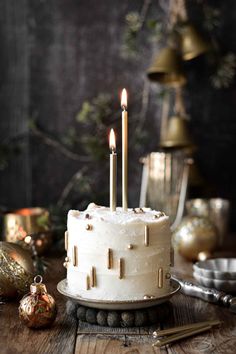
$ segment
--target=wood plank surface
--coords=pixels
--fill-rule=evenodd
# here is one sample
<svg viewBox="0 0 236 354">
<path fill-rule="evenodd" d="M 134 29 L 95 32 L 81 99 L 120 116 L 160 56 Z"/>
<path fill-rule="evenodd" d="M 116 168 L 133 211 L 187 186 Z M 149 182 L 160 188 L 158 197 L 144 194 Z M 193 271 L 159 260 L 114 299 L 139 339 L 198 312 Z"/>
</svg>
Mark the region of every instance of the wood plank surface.
<svg viewBox="0 0 236 354">
<path fill-rule="evenodd" d="M 56 354 L 70 354 L 74 352 L 75 341 L 77 329 L 77 322 L 75 318 L 66 314 L 65 307 L 66 299 L 59 294 L 56 289 L 56 284 L 65 277 L 65 272 L 62 266 L 63 260 L 61 259 L 54 259 L 49 260 L 50 264 L 48 270 L 48 274 L 45 275 L 44 282 L 47 287 L 48 292 L 55 297 L 58 307 L 58 314 L 55 322 L 51 328 L 40 330 L 35 330 L 29 329 L 22 324 L 21 323 L 18 317 L 18 303 L 16 302 L 8 303 L 0 306 L 0 341 L 1 345 L 0 350 L 0 354 Z"/>
<path fill-rule="evenodd" d="M 152 336 L 142 336 L 143 332 L 134 328 L 130 329 L 131 332 L 137 332 L 137 336 L 129 336 L 128 333 L 122 336 L 123 333 L 128 331 L 124 329 L 113 329 L 114 335 L 100 334 L 95 333 L 100 330 L 98 326 L 89 326 L 90 330 L 93 334 L 86 335 L 82 332 L 87 329 L 83 326 L 79 325 L 75 350 L 76 354 L 84 353 L 89 354 L 105 353 L 117 354 L 146 353 L 144 354 L 159 353 L 180 354 L 184 353 L 193 354 L 197 354 L 201 353 L 208 354 L 212 353 L 227 354 L 235 353 L 236 343 L 236 316 L 225 309 L 207 302 L 180 294 L 177 294 L 171 301 L 173 305 L 173 314 L 168 317 L 161 325 L 162 328 L 168 328 L 180 325 L 189 324 L 195 322 L 217 319 L 223 321 L 223 325 L 219 328 L 209 331 L 161 348 L 153 348 L 152 344 L 154 341 Z M 184 260 L 177 254 L 173 273 L 185 279 L 192 280 L 192 263 Z M 150 334 L 154 328 L 149 329 Z M 110 332 L 111 328 L 106 330 Z"/>
<path fill-rule="evenodd" d="M 234 354 L 236 346 L 236 316 L 224 308 L 194 298 L 179 294 L 172 298 L 173 312 L 159 325 L 141 328 L 112 328 L 95 326 L 80 322 L 78 326 L 75 318 L 66 314 L 65 305 L 66 300 L 56 291 L 56 284 L 66 276 L 62 266 L 63 259 L 52 259 L 45 281 L 49 292 L 55 296 L 59 310 L 58 316 L 53 327 L 45 330 L 31 330 L 21 324 L 17 312 L 18 302 L 0 305 L 0 332 L 1 354 L 16 354 L 20 353 L 29 354 L 147 354 L 159 353 L 178 354 L 197 354 L 201 353 L 208 354 Z M 172 344 L 159 349 L 151 347 L 154 340 L 151 335 L 155 328 L 166 328 L 200 321 L 218 319 L 224 323 L 221 327 Z M 192 279 L 192 264 L 177 256 L 174 273 L 186 279 Z"/>
</svg>

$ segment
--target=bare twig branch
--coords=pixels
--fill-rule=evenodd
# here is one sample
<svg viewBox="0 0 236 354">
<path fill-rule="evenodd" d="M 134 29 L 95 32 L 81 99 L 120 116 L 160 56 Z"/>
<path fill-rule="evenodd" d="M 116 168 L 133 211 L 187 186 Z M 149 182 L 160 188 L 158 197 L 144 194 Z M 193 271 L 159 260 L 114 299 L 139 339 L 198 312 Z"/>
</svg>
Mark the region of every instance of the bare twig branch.
<svg viewBox="0 0 236 354">
<path fill-rule="evenodd" d="M 141 11 L 140 16 L 140 20 L 141 24 L 140 28 L 141 30 L 144 25 L 148 11 L 150 6 L 152 2 L 152 0 L 144 0 L 144 1 Z"/>
<path fill-rule="evenodd" d="M 138 120 L 138 124 L 136 126 L 134 135 L 133 133 L 132 135 L 135 139 L 136 137 L 136 132 L 140 131 L 143 127 L 145 122 L 147 110 L 148 108 L 149 98 L 150 88 L 150 84 L 149 82 L 145 77 L 144 81 L 142 93 L 141 109 L 139 114 L 137 116 Z M 134 116 L 133 117 L 134 119 Z"/>
<path fill-rule="evenodd" d="M 59 199 L 57 203 L 57 205 L 60 209 L 62 207 L 65 201 L 69 195 L 70 193 L 73 189 L 76 183 L 78 183 L 79 180 L 81 180 L 87 168 L 85 167 L 83 167 L 73 175 L 64 188 Z"/>
<path fill-rule="evenodd" d="M 51 137 L 46 134 L 42 131 L 36 126 L 32 126 L 31 129 L 32 133 L 36 136 L 42 139 L 44 143 L 58 150 L 65 156 L 72 160 L 82 162 L 91 162 L 91 160 L 90 158 L 86 156 L 82 156 L 76 153 L 71 151 L 64 146 L 63 144 Z"/>
</svg>

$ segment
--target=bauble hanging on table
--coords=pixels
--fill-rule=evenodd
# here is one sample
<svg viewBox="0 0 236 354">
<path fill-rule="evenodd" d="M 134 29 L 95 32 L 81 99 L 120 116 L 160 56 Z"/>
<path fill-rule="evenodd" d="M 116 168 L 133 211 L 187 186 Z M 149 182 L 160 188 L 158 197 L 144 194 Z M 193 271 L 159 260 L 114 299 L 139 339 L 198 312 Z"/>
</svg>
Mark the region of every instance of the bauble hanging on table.
<svg viewBox="0 0 236 354">
<path fill-rule="evenodd" d="M 0 296 L 6 298 L 13 298 L 20 295 L 24 294 L 27 290 L 29 285 L 32 281 L 34 271 L 33 262 L 29 253 L 21 247 L 19 245 L 7 242 L 0 242 Z"/>
</svg>

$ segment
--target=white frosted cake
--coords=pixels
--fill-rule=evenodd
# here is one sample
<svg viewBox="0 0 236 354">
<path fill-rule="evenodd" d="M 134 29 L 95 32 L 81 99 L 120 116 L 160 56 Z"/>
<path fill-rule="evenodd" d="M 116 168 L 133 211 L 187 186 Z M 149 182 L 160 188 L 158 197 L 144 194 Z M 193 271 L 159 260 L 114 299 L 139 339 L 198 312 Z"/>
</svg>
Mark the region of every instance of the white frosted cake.
<svg viewBox="0 0 236 354">
<path fill-rule="evenodd" d="M 67 281 L 70 292 L 81 297 L 96 300 L 114 300 L 118 301 L 137 300 L 161 296 L 169 293 L 170 281 L 171 251 L 171 235 L 168 217 L 164 213 L 146 208 L 128 209 L 127 213 L 118 207 L 115 212 L 111 212 L 109 208 L 96 205 L 92 202 L 85 211 L 70 210 L 68 214 L 68 226 L 65 236 L 65 246 L 68 253 L 64 264 L 67 269 Z"/>
</svg>

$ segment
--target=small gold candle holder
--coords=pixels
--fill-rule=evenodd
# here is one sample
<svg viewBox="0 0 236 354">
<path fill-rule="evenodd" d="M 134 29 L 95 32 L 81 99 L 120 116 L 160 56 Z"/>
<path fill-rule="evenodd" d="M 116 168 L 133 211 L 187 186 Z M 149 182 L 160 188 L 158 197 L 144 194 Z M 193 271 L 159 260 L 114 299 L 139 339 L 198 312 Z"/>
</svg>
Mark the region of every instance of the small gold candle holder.
<svg viewBox="0 0 236 354">
<path fill-rule="evenodd" d="M 9 242 L 16 243 L 20 243 L 23 247 L 28 248 L 32 241 L 38 254 L 43 254 L 48 248 L 52 242 L 52 232 L 51 228 L 50 215 L 48 210 L 43 208 L 37 207 L 32 208 L 25 208 L 19 209 L 12 211 L 6 212 L 3 217 L 4 231 L 4 240 Z"/>
</svg>

